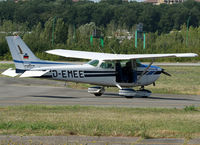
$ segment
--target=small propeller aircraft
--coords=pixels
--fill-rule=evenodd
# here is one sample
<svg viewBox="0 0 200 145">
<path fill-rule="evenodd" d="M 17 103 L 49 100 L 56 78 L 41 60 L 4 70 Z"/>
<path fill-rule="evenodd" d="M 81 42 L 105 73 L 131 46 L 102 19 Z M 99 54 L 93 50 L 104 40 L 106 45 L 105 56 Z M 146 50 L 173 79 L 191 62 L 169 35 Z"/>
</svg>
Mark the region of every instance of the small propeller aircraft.
<svg viewBox="0 0 200 145">
<path fill-rule="evenodd" d="M 69 58 L 87 59 L 91 60 L 88 63 L 80 65 L 68 63 L 55 62 L 42 60 L 36 57 L 29 48 L 23 41 L 19 36 L 9 36 L 6 37 L 13 60 L 15 64 L 16 70 L 10 68 L 1 74 L 13 77 L 17 76 L 24 77 L 43 77 L 52 79 L 59 80 L 92 84 L 97 86 L 92 87 L 88 88 L 88 92 L 97 96 L 101 96 L 105 91 L 104 87 L 119 87 L 119 94 L 128 98 L 136 96 L 147 97 L 151 95 L 151 91 L 145 89 L 144 87 L 151 84 L 155 85 L 155 82 L 159 77 L 162 73 L 166 75 L 171 76 L 161 68 L 156 66 L 152 66 L 152 65 L 156 58 L 173 57 L 195 57 L 199 55 L 192 53 L 186 53 L 164 54 L 115 54 L 103 53 L 80 51 L 70 50 L 66 50 L 58 49 L 46 51 L 47 53 L 61 56 Z M 142 64 L 138 61 L 140 59 L 149 59 L 153 60 L 148 65 Z M 138 91 L 131 88 L 137 86 L 141 87 Z"/>
</svg>

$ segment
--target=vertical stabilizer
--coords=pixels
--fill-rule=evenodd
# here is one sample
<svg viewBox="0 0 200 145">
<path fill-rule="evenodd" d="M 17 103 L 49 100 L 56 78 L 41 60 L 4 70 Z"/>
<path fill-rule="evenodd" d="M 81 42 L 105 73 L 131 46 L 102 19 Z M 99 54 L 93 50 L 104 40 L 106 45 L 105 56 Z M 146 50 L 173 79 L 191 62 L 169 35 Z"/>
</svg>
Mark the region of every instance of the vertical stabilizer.
<svg viewBox="0 0 200 145">
<path fill-rule="evenodd" d="M 30 63 L 33 62 L 40 62 L 41 60 L 36 57 L 29 48 L 19 36 L 9 36 L 7 37 L 6 38 L 11 54 L 16 67 L 16 72 L 19 73 L 20 71 L 22 72 L 26 70 L 29 70 L 35 66 Z"/>
</svg>

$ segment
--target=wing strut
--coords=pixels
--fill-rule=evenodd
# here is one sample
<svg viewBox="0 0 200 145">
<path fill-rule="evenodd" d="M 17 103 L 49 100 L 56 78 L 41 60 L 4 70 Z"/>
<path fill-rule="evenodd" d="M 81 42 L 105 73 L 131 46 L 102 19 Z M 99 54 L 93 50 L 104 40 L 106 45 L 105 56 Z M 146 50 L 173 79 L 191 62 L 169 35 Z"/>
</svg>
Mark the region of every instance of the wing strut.
<svg viewBox="0 0 200 145">
<path fill-rule="evenodd" d="M 120 89 L 122 89 L 122 87 L 118 84 L 115 85 Z"/>
<path fill-rule="evenodd" d="M 140 80 L 143 76 L 148 70 L 151 66 L 153 63 L 155 59 L 153 58 L 151 62 L 148 66 L 142 73 L 139 77 L 137 81 L 141 81 Z"/>
</svg>

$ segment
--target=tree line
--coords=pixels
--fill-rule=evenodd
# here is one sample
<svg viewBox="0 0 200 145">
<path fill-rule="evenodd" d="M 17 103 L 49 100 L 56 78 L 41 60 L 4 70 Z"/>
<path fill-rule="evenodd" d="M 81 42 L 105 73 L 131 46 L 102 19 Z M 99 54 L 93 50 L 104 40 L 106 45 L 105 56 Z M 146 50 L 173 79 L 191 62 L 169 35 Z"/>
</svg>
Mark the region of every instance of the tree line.
<svg viewBox="0 0 200 145">
<path fill-rule="evenodd" d="M 144 31 L 149 32 L 153 32 L 166 33 L 174 29 L 180 29 L 181 26 L 186 23 L 190 16 L 190 21 L 189 25 L 194 27 L 199 26 L 200 20 L 200 3 L 195 1 L 189 0 L 183 3 L 177 4 L 172 5 L 162 4 L 158 6 L 147 3 L 131 2 L 124 2 L 121 0 L 103 0 L 99 3 L 95 3 L 87 0 L 78 2 L 72 2 L 72 0 L 37 0 L 19 1 L 17 4 L 10 0 L 4 2 L 0 2 L 0 24 L 2 24 L 4 20 L 10 20 L 16 23 L 26 23 L 29 29 L 31 29 L 40 22 L 43 27 L 45 23 L 49 18 L 54 17 L 62 18 L 64 22 L 68 25 L 72 24 L 78 27 L 81 25 L 91 22 L 95 22 L 96 25 L 100 27 L 100 26 L 105 27 L 113 21 L 117 26 L 125 27 L 130 30 L 133 27 L 138 23 L 144 23 Z"/>
</svg>

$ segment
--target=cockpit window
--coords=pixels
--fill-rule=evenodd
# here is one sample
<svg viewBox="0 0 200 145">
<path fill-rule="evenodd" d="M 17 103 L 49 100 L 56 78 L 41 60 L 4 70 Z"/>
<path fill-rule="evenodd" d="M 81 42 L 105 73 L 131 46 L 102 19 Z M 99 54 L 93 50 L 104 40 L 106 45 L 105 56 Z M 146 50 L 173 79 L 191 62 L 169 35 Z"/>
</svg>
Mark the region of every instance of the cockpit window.
<svg viewBox="0 0 200 145">
<path fill-rule="evenodd" d="M 87 63 L 89 64 L 96 67 L 99 63 L 99 60 L 92 60 Z"/>
<path fill-rule="evenodd" d="M 101 68 L 106 69 L 114 69 L 114 63 L 112 62 L 102 62 L 102 64 L 100 66 Z"/>
</svg>

